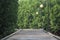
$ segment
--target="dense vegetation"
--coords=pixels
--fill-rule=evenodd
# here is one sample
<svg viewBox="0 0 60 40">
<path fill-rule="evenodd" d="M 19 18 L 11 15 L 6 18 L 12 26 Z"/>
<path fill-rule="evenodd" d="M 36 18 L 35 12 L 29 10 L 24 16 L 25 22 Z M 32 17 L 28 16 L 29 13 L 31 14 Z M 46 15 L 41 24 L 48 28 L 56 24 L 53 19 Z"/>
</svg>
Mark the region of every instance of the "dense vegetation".
<svg viewBox="0 0 60 40">
<path fill-rule="evenodd" d="M 51 0 L 50 7 L 51 7 L 50 10 L 50 27 L 52 32 L 56 34 L 59 34 L 60 36 L 60 0 Z"/>
<path fill-rule="evenodd" d="M 48 30 L 52 32 L 58 34 L 56 33 L 60 33 L 59 30 L 60 32 L 60 0 L 24 0 L 26 1 L 22 0 L 20 2 L 19 0 L 19 4 L 18 17 L 18 26 L 21 28 L 34 28 L 32 29 L 37 28 L 45 28 L 43 29 Z M 41 3 L 42 4 L 45 6 L 42 8 L 40 8 Z M 37 13 L 37 14 L 36 15 L 36 13 Z"/>
<path fill-rule="evenodd" d="M 58 33 L 60 36 L 60 31 L 59 33 L 60 29 L 60 0 L 0 0 L 0 38 L 1 38 L 13 32 L 14 32 L 15 28 L 19 28 L 18 27 L 23 29 L 24 28 L 31 28 L 29 29 L 33 28 L 31 29 L 45 28 L 43 29 L 48 30 L 53 33 L 56 34 Z M 40 5 L 43 5 L 43 8 L 40 7 Z"/>
<path fill-rule="evenodd" d="M 12 33 L 12 31 L 13 33 L 16 27 L 17 17 L 17 11 L 18 7 L 17 0 L 0 0 L 0 38 L 1 38 L 7 35 Z"/>
<path fill-rule="evenodd" d="M 19 8 L 18 15 L 18 26 L 21 28 L 39 28 L 43 25 L 40 24 L 42 23 L 41 19 L 41 15 L 39 14 L 40 15 L 36 15 L 36 13 L 39 9 L 39 7 L 40 3 L 39 5 L 40 1 L 34 0 L 27 0 L 25 1 L 21 1 L 19 2 L 19 6 L 18 10 Z"/>
</svg>

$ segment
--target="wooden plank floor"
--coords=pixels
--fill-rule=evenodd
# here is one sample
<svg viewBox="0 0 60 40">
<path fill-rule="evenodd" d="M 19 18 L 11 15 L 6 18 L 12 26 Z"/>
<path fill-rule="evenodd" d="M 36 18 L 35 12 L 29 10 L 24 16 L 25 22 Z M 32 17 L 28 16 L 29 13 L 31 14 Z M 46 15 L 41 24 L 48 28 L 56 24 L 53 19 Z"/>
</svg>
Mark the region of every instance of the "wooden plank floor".
<svg viewBox="0 0 60 40">
<path fill-rule="evenodd" d="M 5 40 L 58 40 L 47 33 L 42 29 L 24 29 L 20 32 L 19 32 L 11 37 Z"/>
</svg>

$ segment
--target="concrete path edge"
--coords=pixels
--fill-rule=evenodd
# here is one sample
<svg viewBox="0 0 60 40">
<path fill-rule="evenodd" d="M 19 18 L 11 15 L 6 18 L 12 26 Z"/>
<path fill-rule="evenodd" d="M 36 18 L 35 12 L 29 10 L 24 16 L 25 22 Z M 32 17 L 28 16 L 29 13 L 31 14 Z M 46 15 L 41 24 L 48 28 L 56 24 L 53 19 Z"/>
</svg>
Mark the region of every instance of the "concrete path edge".
<svg viewBox="0 0 60 40">
<path fill-rule="evenodd" d="M 1 40 L 5 40 L 14 35 L 20 31 L 25 29 L 20 29 L 15 32 L 1 39 Z M 44 32 L 48 33 L 50 36 L 54 37 L 59 40 L 60 40 L 60 37 L 51 33 L 44 30 Z"/>
<path fill-rule="evenodd" d="M 14 35 L 23 29 L 18 29 L 17 31 L 1 39 L 1 40 L 5 40 Z"/>
<path fill-rule="evenodd" d="M 56 39 L 60 40 L 60 37 L 51 33 L 52 32 L 48 32 L 44 30 L 46 32 L 51 36 L 56 38 Z"/>
</svg>

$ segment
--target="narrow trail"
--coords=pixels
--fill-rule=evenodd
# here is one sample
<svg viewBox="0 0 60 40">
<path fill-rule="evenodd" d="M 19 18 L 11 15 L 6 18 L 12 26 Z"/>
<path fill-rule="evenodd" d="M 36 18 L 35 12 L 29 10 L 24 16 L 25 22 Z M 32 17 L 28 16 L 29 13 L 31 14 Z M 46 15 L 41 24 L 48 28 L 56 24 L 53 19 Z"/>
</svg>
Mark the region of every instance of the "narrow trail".
<svg viewBox="0 0 60 40">
<path fill-rule="evenodd" d="M 10 37 L 7 39 L 5 40 L 57 40 L 57 39 L 53 37 L 46 32 L 42 29 L 24 29 L 22 30 L 16 34 L 11 37 Z"/>
</svg>

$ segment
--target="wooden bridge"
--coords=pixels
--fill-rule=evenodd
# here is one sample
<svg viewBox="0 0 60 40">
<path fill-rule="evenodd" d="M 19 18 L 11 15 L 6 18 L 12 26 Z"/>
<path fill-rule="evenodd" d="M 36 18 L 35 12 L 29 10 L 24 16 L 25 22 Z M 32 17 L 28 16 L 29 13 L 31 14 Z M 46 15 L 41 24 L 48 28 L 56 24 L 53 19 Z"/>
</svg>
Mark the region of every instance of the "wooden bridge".
<svg viewBox="0 0 60 40">
<path fill-rule="evenodd" d="M 18 32 L 14 35 L 6 39 L 7 40 L 59 40 L 55 38 L 51 35 L 42 29 L 24 29 Z"/>
</svg>

